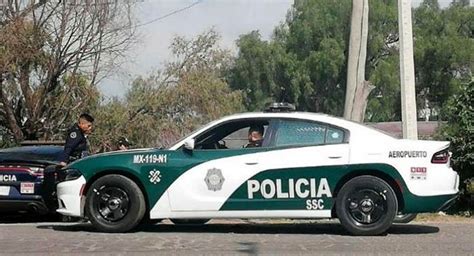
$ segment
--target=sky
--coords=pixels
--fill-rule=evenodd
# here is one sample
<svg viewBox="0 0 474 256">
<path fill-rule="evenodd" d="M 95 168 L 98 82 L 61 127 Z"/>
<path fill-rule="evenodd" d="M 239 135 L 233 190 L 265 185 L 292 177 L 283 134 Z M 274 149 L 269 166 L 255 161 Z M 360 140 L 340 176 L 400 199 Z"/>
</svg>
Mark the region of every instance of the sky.
<svg viewBox="0 0 474 256">
<path fill-rule="evenodd" d="M 145 76 L 160 68 L 171 55 L 169 48 L 172 38 L 179 35 L 190 39 L 201 33 L 213 28 L 221 35 L 220 46 L 236 52 L 235 42 L 239 36 L 257 29 L 261 34 L 263 39 L 269 39 L 274 28 L 285 20 L 286 14 L 294 0 L 161 0 L 143 0 L 137 4 L 137 16 L 140 24 L 146 23 L 198 2 L 190 8 L 174 14 L 144 26 L 139 27 L 138 32 L 141 41 L 129 52 L 126 62 L 110 77 L 100 82 L 99 87 L 105 96 L 123 96 L 134 77 Z"/>
<path fill-rule="evenodd" d="M 139 76 L 145 76 L 162 67 L 171 55 L 169 48 L 172 38 L 178 35 L 190 39 L 212 28 L 221 34 L 220 46 L 236 52 L 235 40 L 241 35 L 258 29 L 264 40 L 270 39 L 273 29 L 285 20 L 286 14 L 295 0 L 138 0 L 136 12 L 136 16 L 139 24 L 148 24 L 138 27 L 139 42 L 128 53 L 123 65 L 110 76 L 99 83 L 99 88 L 106 97 L 122 97 L 133 79 Z M 439 0 L 441 6 L 446 6 L 450 0 Z M 412 0 L 413 5 L 417 6 L 422 0 Z"/>
</svg>

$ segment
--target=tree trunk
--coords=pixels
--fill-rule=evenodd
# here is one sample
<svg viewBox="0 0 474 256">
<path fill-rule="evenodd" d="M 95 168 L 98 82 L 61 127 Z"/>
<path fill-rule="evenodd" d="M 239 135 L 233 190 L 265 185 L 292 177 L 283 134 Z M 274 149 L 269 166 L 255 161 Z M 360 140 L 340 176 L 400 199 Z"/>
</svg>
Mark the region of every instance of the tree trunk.
<svg viewBox="0 0 474 256">
<path fill-rule="evenodd" d="M 3 79 L 1 73 L 0 75 L 0 102 L 3 106 L 4 113 L 4 117 L 9 128 L 13 134 L 15 141 L 19 142 L 23 140 L 23 134 L 20 127 L 19 126 L 15 117 L 15 116 L 11 102 L 9 102 L 8 97 L 4 94 L 3 85 Z"/>
<path fill-rule="evenodd" d="M 368 27 L 368 13 L 369 11 L 368 0 L 353 0 L 351 27 L 348 62 L 346 94 L 344 113 L 344 118 L 350 120 L 359 122 L 363 122 L 368 96 L 374 87 L 367 81 L 365 81 L 365 67 L 367 51 Z"/>
<path fill-rule="evenodd" d="M 357 86 L 355 94 L 355 99 L 353 104 L 352 119 L 350 119 L 359 122 L 363 122 L 364 120 L 366 107 L 367 105 L 367 99 L 370 93 L 375 87 L 368 81 L 363 81 L 361 86 Z"/>
</svg>

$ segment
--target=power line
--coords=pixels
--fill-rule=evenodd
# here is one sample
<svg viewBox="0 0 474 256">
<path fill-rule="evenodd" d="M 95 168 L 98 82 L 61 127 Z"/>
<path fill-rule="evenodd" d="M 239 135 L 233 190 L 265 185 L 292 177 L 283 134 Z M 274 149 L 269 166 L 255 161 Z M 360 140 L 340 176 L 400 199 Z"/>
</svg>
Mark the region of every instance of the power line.
<svg viewBox="0 0 474 256">
<path fill-rule="evenodd" d="M 191 8 L 201 3 L 204 0 L 199 0 L 195 2 L 194 2 L 191 4 L 182 8 L 178 9 L 164 15 L 151 20 L 146 22 L 135 25 L 134 28 L 145 26 L 159 21 L 175 14 L 182 12 Z"/>
</svg>

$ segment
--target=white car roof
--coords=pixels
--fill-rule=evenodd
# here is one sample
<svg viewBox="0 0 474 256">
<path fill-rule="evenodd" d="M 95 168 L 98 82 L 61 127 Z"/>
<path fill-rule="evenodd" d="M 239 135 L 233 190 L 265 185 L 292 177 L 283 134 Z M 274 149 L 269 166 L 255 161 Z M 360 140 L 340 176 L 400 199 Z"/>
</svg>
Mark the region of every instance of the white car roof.
<svg viewBox="0 0 474 256">
<path fill-rule="evenodd" d="M 246 113 L 240 113 L 227 116 L 209 123 L 179 141 L 170 148 L 172 150 L 179 148 L 187 138 L 192 137 L 202 132 L 219 123 L 233 120 L 257 118 L 285 118 L 309 120 L 326 123 L 343 128 L 350 131 L 351 134 L 356 134 L 360 136 L 379 136 L 383 138 L 393 138 L 375 129 L 356 122 L 350 121 L 337 117 L 322 113 L 306 112 L 248 112 Z"/>
</svg>

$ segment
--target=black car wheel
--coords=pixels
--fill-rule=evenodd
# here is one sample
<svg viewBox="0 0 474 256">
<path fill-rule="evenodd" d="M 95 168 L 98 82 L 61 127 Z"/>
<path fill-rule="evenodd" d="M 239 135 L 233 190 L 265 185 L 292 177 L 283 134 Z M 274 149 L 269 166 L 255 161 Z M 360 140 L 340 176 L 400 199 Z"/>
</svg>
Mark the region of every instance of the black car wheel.
<svg viewBox="0 0 474 256">
<path fill-rule="evenodd" d="M 95 181 L 88 190 L 86 198 L 86 212 L 91 222 L 99 231 L 112 233 L 119 232 L 126 232 L 131 230 L 139 224 L 145 213 L 145 200 L 142 192 L 135 182 L 121 175 L 107 175 Z"/>
<path fill-rule="evenodd" d="M 211 219 L 170 219 L 170 221 L 177 225 L 203 225 L 207 223 Z"/>
<path fill-rule="evenodd" d="M 354 235 L 378 235 L 383 233 L 390 227 L 397 212 L 398 204 L 395 192 L 386 182 L 379 178 L 372 176 L 360 176 L 350 180 L 344 185 L 338 193 L 336 201 L 336 207 L 337 215 L 344 228 Z"/>
</svg>

